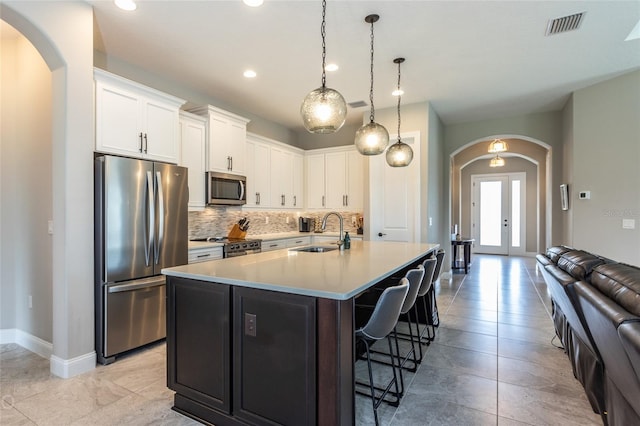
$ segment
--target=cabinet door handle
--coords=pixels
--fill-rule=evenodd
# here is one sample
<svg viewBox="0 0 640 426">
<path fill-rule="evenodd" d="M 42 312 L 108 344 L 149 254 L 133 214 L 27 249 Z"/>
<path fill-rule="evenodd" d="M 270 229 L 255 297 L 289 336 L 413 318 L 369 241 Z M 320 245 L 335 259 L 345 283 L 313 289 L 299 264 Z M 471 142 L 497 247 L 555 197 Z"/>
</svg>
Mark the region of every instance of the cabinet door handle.
<svg viewBox="0 0 640 426">
<path fill-rule="evenodd" d="M 144 133 L 140 132 L 139 137 L 140 141 L 140 145 L 139 152 L 142 153 L 143 151 L 143 134 Z"/>
<path fill-rule="evenodd" d="M 380 237 L 387 235 L 386 233 L 379 232 L 378 235 Z"/>
<path fill-rule="evenodd" d="M 259 192 L 256 192 L 255 195 L 255 204 L 258 205 L 260 204 L 259 196 Z"/>
<path fill-rule="evenodd" d="M 281 195 L 281 205 L 284 206 L 285 204 L 285 195 L 283 195 L 285 194 Z"/>
<path fill-rule="evenodd" d="M 348 195 L 345 195 L 345 206 L 348 206 L 349 205 L 348 200 Z"/>
<path fill-rule="evenodd" d="M 206 254 L 198 255 L 197 258 L 201 258 L 210 257 L 211 255 L 211 253 Z"/>
<path fill-rule="evenodd" d="M 325 197 L 323 194 L 322 199 L 322 205 L 324 208 L 325 204 Z"/>
<path fill-rule="evenodd" d="M 146 155 L 148 148 L 148 140 L 146 132 L 144 135 L 144 139 L 145 145 L 144 152 Z"/>
<path fill-rule="evenodd" d="M 293 197 L 293 205 L 294 207 L 297 206 L 297 197 L 295 194 Z"/>
</svg>

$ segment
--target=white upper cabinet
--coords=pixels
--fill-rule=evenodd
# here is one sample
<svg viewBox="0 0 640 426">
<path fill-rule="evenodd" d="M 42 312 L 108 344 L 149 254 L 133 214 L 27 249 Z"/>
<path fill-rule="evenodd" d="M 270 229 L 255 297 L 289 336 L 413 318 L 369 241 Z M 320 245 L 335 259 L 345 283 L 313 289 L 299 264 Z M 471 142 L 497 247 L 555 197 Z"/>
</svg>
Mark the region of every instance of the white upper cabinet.
<svg viewBox="0 0 640 426">
<path fill-rule="evenodd" d="M 205 178 L 206 166 L 205 162 L 206 156 L 206 118 L 182 111 L 180 113 L 180 139 L 181 153 L 179 163 L 180 165 L 188 168 L 189 201 L 188 205 L 190 210 L 199 210 L 205 207 L 206 199 Z"/>
<path fill-rule="evenodd" d="M 288 150 L 272 147 L 271 150 L 271 205 L 274 207 L 279 207 L 284 208 L 293 207 L 293 154 Z"/>
<path fill-rule="evenodd" d="M 305 156 L 306 164 L 306 192 L 307 208 L 313 209 L 326 207 L 325 182 L 325 155 L 321 153 L 322 154 L 308 154 Z"/>
<path fill-rule="evenodd" d="M 246 151 L 247 163 L 247 207 L 278 208 L 303 208 L 303 151 L 289 145 L 254 134 L 247 134 Z"/>
<path fill-rule="evenodd" d="M 270 145 L 261 142 L 254 136 L 248 134 L 246 144 L 246 162 L 247 192 L 247 207 L 269 207 L 271 202 L 270 193 L 271 178 Z"/>
<path fill-rule="evenodd" d="M 99 69 L 94 69 L 96 93 L 95 101 L 96 133 L 96 151 L 101 152 L 173 163 L 178 163 L 179 151 L 179 108 L 186 101 Z"/>
<path fill-rule="evenodd" d="M 250 120 L 215 107 L 210 105 L 206 105 L 189 110 L 191 112 L 206 117 L 208 121 L 208 158 L 207 169 L 213 171 L 238 174 L 242 174 L 246 173 L 246 125 Z"/>
<path fill-rule="evenodd" d="M 307 197 L 307 208 L 322 208 L 346 210 L 363 210 L 364 175 L 364 158 L 354 148 L 334 148 L 323 150 L 314 150 L 306 155 Z"/>
<path fill-rule="evenodd" d="M 292 208 L 302 208 L 304 204 L 303 193 L 304 195 L 304 156 L 300 153 L 293 153 L 293 185 Z"/>
</svg>

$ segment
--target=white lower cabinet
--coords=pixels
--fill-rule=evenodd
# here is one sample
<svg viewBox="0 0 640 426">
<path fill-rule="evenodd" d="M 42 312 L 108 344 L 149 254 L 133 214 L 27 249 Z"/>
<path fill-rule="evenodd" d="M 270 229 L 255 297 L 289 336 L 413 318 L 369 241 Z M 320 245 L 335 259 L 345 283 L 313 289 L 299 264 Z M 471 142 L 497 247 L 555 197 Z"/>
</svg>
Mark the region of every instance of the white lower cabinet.
<svg viewBox="0 0 640 426">
<path fill-rule="evenodd" d="M 311 244 L 311 236 L 304 236 L 306 237 L 302 237 L 292 238 L 287 240 L 287 248 L 292 248 L 305 246 Z"/>
<path fill-rule="evenodd" d="M 266 252 L 287 248 L 287 239 L 280 239 L 282 240 L 277 240 L 263 241 L 262 244 L 262 249 L 261 247 L 262 252 Z"/>
<path fill-rule="evenodd" d="M 197 248 L 189 249 L 188 254 L 188 263 L 191 264 L 196 263 L 223 258 L 223 249 L 220 245 L 220 247 L 215 247 Z"/>
</svg>

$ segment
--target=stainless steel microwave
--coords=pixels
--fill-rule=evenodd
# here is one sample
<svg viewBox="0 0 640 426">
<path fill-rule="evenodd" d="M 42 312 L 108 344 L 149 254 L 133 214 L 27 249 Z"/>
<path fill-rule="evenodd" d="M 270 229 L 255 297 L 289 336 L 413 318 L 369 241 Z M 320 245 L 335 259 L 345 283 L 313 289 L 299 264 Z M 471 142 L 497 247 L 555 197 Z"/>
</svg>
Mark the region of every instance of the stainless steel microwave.
<svg viewBox="0 0 640 426">
<path fill-rule="evenodd" d="M 207 204 L 212 205 L 242 205 L 246 204 L 246 176 L 216 172 L 207 172 L 206 176 L 207 200 Z"/>
</svg>

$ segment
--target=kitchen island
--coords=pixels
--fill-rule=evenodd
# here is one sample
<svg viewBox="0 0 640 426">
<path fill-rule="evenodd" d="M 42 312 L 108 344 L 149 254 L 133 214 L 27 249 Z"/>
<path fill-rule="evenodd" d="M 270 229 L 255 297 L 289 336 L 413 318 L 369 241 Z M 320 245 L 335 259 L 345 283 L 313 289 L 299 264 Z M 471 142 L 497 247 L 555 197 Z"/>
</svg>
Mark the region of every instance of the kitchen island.
<svg viewBox="0 0 640 426">
<path fill-rule="evenodd" d="M 218 425 L 238 424 L 350 425 L 355 421 L 354 396 L 354 300 L 362 292 L 393 275 L 399 275 L 414 266 L 439 247 L 434 244 L 353 241 L 350 250 L 316 253 L 293 250 L 282 250 L 171 268 L 162 271 L 167 277 L 167 357 L 168 387 L 175 391 L 174 409 L 202 421 Z"/>
</svg>

